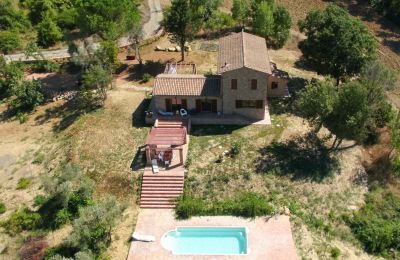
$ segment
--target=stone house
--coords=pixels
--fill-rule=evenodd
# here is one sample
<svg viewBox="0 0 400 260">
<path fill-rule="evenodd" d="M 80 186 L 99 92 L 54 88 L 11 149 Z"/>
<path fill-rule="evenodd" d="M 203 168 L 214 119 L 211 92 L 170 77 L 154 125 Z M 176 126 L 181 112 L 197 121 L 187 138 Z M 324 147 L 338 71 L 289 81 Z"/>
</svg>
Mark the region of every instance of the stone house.
<svg viewBox="0 0 400 260">
<path fill-rule="evenodd" d="M 282 97 L 288 95 L 287 83 L 289 79 L 288 74 L 277 69 L 276 64 L 270 62 L 268 51 L 265 39 L 245 32 L 239 32 L 219 39 L 218 71 L 218 75 L 179 74 L 179 72 L 161 74 L 156 77 L 153 92 L 153 100 L 152 104 L 154 115 L 178 114 L 177 111 L 184 108 L 191 117 L 207 116 L 217 123 L 219 119 L 236 116 L 257 121 L 269 117 L 267 101 L 267 97 Z"/>
</svg>

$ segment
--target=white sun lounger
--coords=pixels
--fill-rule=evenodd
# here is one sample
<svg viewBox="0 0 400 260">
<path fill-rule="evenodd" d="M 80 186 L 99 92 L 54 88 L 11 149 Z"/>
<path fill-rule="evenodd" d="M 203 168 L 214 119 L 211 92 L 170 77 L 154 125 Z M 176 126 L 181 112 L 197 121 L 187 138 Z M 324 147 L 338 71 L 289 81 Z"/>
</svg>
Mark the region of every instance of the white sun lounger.
<svg viewBox="0 0 400 260">
<path fill-rule="evenodd" d="M 159 171 L 159 169 L 158 164 L 156 159 L 153 159 L 152 162 L 152 167 L 153 173 L 158 173 Z"/>
<path fill-rule="evenodd" d="M 132 239 L 135 241 L 149 242 L 153 242 L 155 241 L 155 237 L 150 235 L 142 235 L 135 233 L 132 234 Z"/>
</svg>

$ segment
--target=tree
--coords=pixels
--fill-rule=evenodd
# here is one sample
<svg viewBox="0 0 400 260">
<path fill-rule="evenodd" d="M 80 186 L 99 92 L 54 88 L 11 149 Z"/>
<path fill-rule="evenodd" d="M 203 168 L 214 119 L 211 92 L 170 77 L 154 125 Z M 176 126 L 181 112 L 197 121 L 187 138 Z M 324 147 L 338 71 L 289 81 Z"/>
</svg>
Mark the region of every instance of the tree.
<svg viewBox="0 0 400 260">
<path fill-rule="evenodd" d="M 267 2 L 261 2 L 255 12 L 253 18 L 253 29 L 255 33 L 263 37 L 267 38 L 273 35 L 274 29 L 274 23 L 273 6 L 272 6 Z"/>
<path fill-rule="evenodd" d="M 5 54 L 7 54 L 12 51 L 16 49 L 20 48 L 21 42 L 19 35 L 17 32 L 9 31 L 0 31 L 0 51 L 4 53 Z"/>
<path fill-rule="evenodd" d="M 300 31 L 306 34 L 307 38 L 299 43 L 299 46 L 307 63 L 316 69 L 317 72 L 326 75 L 331 75 L 337 80 L 337 84 L 346 77 L 357 75 L 365 64 L 373 59 L 375 53 L 376 45 L 373 37 L 369 32 L 365 25 L 356 18 L 352 18 L 346 10 L 335 5 L 328 5 L 325 11 L 315 10 L 309 12 L 305 20 L 299 21 L 299 25 Z"/>
<path fill-rule="evenodd" d="M 135 1 L 129 0 L 121 0 L 117 1 L 113 0 L 77 0 L 76 7 L 79 12 L 78 25 L 82 32 L 86 35 L 98 34 L 102 39 L 109 40 L 116 40 L 133 27 L 140 22 L 140 16 Z"/>
<path fill-rule="evenodd" d="M 118 220 L 122 215 L 124 208 L 118 203 L 114 197 L 106 197 L 108 198 L 94 205 L 82 209 L 80 213 L 80 217 L 74 221 L 72 231 L 66 240 L 67 244 L 82 251 L 90 251 L 99 256 L 108 246 L 111 242 L 112 231 Z"/>
<path fill-rule="evenodd" d="M 280 48 L 286 43 L 289 38 L 291 25 L 291 17 L 288 11 L 284 7 L 279 5 L 275 9 L 273 13 L 274 22 L 272 38 L 273 38 L 275 47 Z"/>
<path fill-rule="evenodd" d="M 26 1 L 26 3 L 27 8 L 28 6 L 29 12 L 29 17 L 31 21 L 34 25 L 39 24 L 45 17 L 49 17 L 53 20 L 56 16 L 56 11 L 54 7 L 54 1 L 50 0 L 30 0 Z"/>
<path fill-rule="evenodd" d="M 103 106 L 105 101 L 107 97 L 107 90 L 111 83 L 113 78 L 111 74 L 102 67 L 98 65 L 89 67 L 84 73 L 83 78 L 83 87 L 80 94 L 86 97 L 86 106 L 92 107 Z M 95 90 L 95 95 L 93 95 L 93 90 Z"/>
<path fill-rule="evenodd" d="M 38 32 L 37 41 L 39 45 L 46 48 L 51 46 L 55 44 L 58 41 L 62 39 L 63 35 L 60 29 L 57 25 L 50 17 L 51 16 L 46 16 L 43 20 L 43 21 L 38 24 Z"/>
<path fill-rule="evenodd" d="M 232 28 L 235 24 L 235 22 L 232 17 L 228 14 L 224 12 L 219 11 L 215 11 L 210 19 L 206 22 L 204 27 L 209 33 L 228 29 Z"/>
<path fill-rule="evenodd" d="M 335 104 L 337 100 L 337 89 L 332 81 L 333 80 L 326 80 L 324 81 L 318 81 L 307 86 L 306 85 L 306 89 L 301 92 L 296 102 L 297 109 L 302 116 L 308 120 L 315 129 L 315 132 L 318 132 L 326 121 L 328 117 L 332 112 Z"/>
<path fill-rule="evenodd" d="M 240 24 L 242 28 L 244 28 L 249 18 L 250 14 L 250 1 L 248 0 L 234 0 L 233 3 L 232 9 L 231 10 L 233 19 L 234 19 Z"/>
<path fill-rule="evenodd" d="M 44 102 L 44 96 L 42 90 L 42 85 L 40 81 L 35 80 L 31 81 L 23 81 L 21 84 L 17 85 L 13 91 L 15 98 L 10 102 L 10 106 L 13 110 L 18 111 L 31 110 Z"/>
<path fill-rule="evenodd" d="M 398 113 L 393 114 L 389 126 L 391 134 L 391 149 L 389 153 L 388 154 L 388 159 L 390 159 L 392 155 L 395 150 L 400 151 L 400 112 L 396 112 Z"/>
<path fill-rule="evenodd" d="M 198 5 L 191 5 L 192 1 L 188 0 L 173 0 L 171 6 L 165 10 L 163 23 L 166 31 L 171 34 L 170 38 L 172 42 L 176 43 L 180 46 L 181 50 L 181 60 L 184 61 L 185 55 L 185 43 L 191 41 L 194 37 L 196 33 L 200 30 L 202 23 L 202 16 L 196 13 L 197 8 L 198 10 Z"/>
<path fill-rule="evenodd" d="M 0 30 L 8 30 L 25 31 L 28 27 L 29 29 L 30 24 L 23 12 L 15 9 L 12 2 L 9 0 L 1 0 L 0 3 Z"/>
<path fill-rule="evenodd" d="M 11 62 L 7 64 L 3 57 L 0 57 L 0 98 L 8 97 L 12 95 L 17 87 L 22 81 L 24 76 L 24 72 L 21 63 L 15 62 Z"/>
<path fill-rule="evenodd" d="M 299 95 L 296 105 L 299 112 L 305 118 L 314 126 L 317 133 L 323 125 L 336 137 L 332 147 L 333 148 L 339 147 L 343 139 L 348 139 L 360 142 L 365 141 L 371 134 L 375 134 L 377 128 L 382 127 L 387 123 L 390 117 L 391 108 L 385 97 L 384 92 L 382 87 L 376 90 L 361 80 L 347 82 L 338 88 L 331 80 L 317 82 L 306 87 Z M 384 93 L 382 94 L 370 94 L 372 93 Z"/>
<path fill-rule="evenodd" d="M 360 82 L 354 81 L 345 84 L 345 85 L 339 88 L 337 101 L 335 102 L 333 110 L 327 117 L 325 121 L 325 126 L 329 129 L 331 133 L 335 134 L 335 140 L 332 147 L 339 147 L 343 139 L 348 139 L 360 142 L 364 141 L 368 135 L 368 123 L 373 119 L 367 98 L 368 94 L 367 90 Z"/>
<path fill-rule="evenodd" d="M 141 56 L 140 49 L 140 44 L 143 38 L 143 33 L 142 26 L 139 24 L 138 24 L 134 26 L 132 30 L 129 31 L 129 37 L 132 42 L 133 42 L 135 49 L 135 56 L 136 56 L 138 60 L 140 65 L 144 64 L 143 63 Z"/>
</svg>

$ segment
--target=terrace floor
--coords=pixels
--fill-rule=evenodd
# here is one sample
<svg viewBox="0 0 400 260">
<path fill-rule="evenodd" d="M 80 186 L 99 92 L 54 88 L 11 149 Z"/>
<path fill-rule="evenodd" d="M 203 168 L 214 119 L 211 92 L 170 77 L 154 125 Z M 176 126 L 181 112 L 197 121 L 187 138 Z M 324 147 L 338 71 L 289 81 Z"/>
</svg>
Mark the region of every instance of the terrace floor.
<svg viewBox="0 0 400 260">
<path fill-rule="evenodd" d="M 173 210 L 159 209 L 144 209 L 139 214 L 135 232 L 144 235 L 152 235 L 156 237 L 156 242 L 140 242 L 136 241 L 132 242 L 127 260 L 146 259 L 146 260 L 157 259 L 261 259 L 287 260 L 294 259 L 298 259 L 292 235 L 289 217 L 284 215 L 270 218 L 260 217 L 253 220 L 229 216 L 201 217 L 194 217 L 188 220 L 184 220 L 180 221 L 175 219 Z M 174 229 L 178 226 L 226 226 L 248 227 L 248 236 L 249 254 L 241 256 L 184 256 L 174 255 L 161 246 L 160 241 L 163 234 Z"/>
</svg>

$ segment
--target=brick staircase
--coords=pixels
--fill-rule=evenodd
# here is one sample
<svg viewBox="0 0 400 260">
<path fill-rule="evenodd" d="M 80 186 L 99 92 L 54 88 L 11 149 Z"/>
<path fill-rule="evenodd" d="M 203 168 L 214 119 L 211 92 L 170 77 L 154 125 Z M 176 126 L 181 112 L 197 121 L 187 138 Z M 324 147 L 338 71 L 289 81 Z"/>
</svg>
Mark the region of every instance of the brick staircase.
<svg viewBox="0 0 400 260">
<path fill-rule="evenodd" d="M 183 193 L 184 177 L 182 173 L 173 173 L 167 172 L 156 174 L 146 174 L 146 170 L 144 175 L 143 175 L 141 195 L 140 206 L 142 208 L 175 208 L 175 203 L 173 200 L 180 196 Z"/>
</svg>

